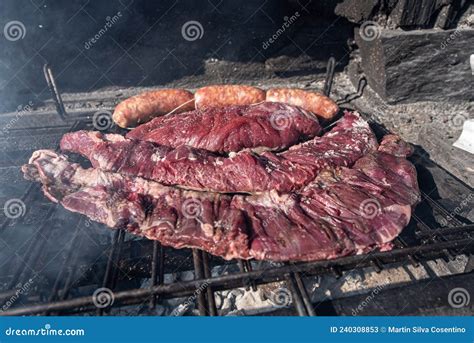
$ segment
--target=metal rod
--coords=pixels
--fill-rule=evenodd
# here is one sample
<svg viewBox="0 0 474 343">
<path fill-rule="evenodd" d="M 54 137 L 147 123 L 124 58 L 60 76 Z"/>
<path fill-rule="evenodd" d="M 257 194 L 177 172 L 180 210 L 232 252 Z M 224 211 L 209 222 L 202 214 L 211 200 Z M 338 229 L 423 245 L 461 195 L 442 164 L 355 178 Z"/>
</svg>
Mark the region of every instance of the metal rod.
<svg viewBox="0 0 474 343">
<path fill-rule="evenodd" d="M 114 232 L 113 242 L 112 247 L 109 254 L 106 268 L 102 284 L 102 287 L 107 288 L 108 288 L 109 284 L 114 272 L 115 253 L 118 248 L 119 242 L 121 235 L 121 231 L 123 231 L 119 229 Z M 98 315 L 102 315 L 104 310 L 103 308 L 99 308 L 98 307 L 97 312 Z"/>
<path fill-rule="evenodd" d="M 301 295 L 306 308 L 307 314 L 310 316 L 316 316 L 316 314 L 310 298 L 307 292 L 306 288 L 302 279 L 300 273 L 295 273 L 293 274 L 297 285 L 297 287 Z"/>
<path fill-rule="evenodd" d="M 337 100 L 338 105 L 342 105 L 351 102 L 351 101 L 356 99 L 362 97 L 364 90 L 367 85 L 367 81 L 365 77 L 363 77 L 359 79 L 357 91 L 355 94 L 347 94 L 342 100 L 338 101 Z M 372 118 L 371 122 L 377 124 L 379 124 L 374 120 Z M 383 128 L 382 129 L 388 132 L 389 131 Z"/>
<path fill-rule="evenodd" d="M 109 285 L 110 279 L 112 275 L 113 266 L 114 258 L 120 236 L 120 234 L 121 230 L 116 230 L 114 233 L 113 241 L 111 249 L 108 256 L 108 260 L 103 280 L 102 285 L 102 287 L 105 287 Z"/>
<path fill-rule="evenodd" d="M 244 260 L 240 260 L 240 259 L 237 261 L 239 269 L 241 273 L 245 273 L 246 271 L 245 265 L 244 264 Z M 246 291 L 250 291 L 250 284 L 246 285 L 245 284 L 245 289 Z"/>
<path fill-rule="evenodd" d="M 214 293 L 211 287 L 208 286 L 206 289 L 207 293 L 207 297 L 209 312 L 210 316 L 216 316 L 218 315 L 216 306 Z M 209 254 L 205 252 L 202 253 L 203 261 L 204 277 L 207 279 L 212 278 L 211 271 L 209 264 Z"/>
<path fill-rule="evenodd" d="M 432 230 L 429 225 L 424 222 L 419 216 L 414 213 L 412 215 L 413 218 L 417 223 L 418 228 L 420 228 L 421 232 L 427 234 L 431 232 L 432 232 Z"/>
<path fill-rule="evenodd" d="M 112 269 L 112 274 L 110 286 L 111 289 L 115 288 L 116 286 L 120 271 L 118 267 L 122 248 L 125 238 L 125 230 L 120 230 L 119 233 L 119 239 L 117 245 L 117 247 L 114 258 L 114 265 Z"/>
<path fill-rule="evenodd" d="M 429 238 L 433 236 L 437 236 L 439 235 L 441 236 L 458 234 L 463 233 L 467 233 L 467 235 L 470 231 L 474 231 L 474 224 L 468 224 L 468 225 L 453 227 L 445 228 L 441 228 L 434 230 L 430 230 L 429 232 L 425 232 L 425 231 L 417 233 L 417 235 L 421 238 Z"/>
<path fill-rule="evenodd" d="M 152 263 L 151 267 L 152 271 L 151 276 L 151 285 L 154 286 L 157 284 L 162 284 L 164 280 L 163 281 L 164 269 L 164 251 L 162 245 L 158 241 L 154 241 L 153 244 Z M 152 309 L 156 307 L 157 296 L 153 295 L 150 301 L 149 307 Z"/>
<path fill-rule="evenodd" d="M 64 266 L 67 267 L 67 275 L 62 291 L 57 290 L 55 293 L 54 290 L 51 294 L 52 296 L 54 295 L 60 300 L 64 300 L 68 297 L 71 287 L 73 283 L 72 280 L 76 272 L 76 267 L 80 252 L 81 247 L 83 242 L 82 237 L 78 237 L 76 249 L 71 249 L 73 252 L 70 261 L 65 260 Z M 47 312 L 42 315 L 54 315 L 54 312 Z M 77 233 L 80 231 L 78 227 Z M 48 301 L 52 302 L 53 300 Z"/>
<path fill-rule="evenodd" d="M 330 266 L 330 270 L 333 275 L 334 273 L 334 276 L 338 279 L 342 277 L 342 275 L 343 275 L 341 270 L 340 270 L 339 266 L 335 265 L 331 267 Z"/>
<path fill-rule="evenodd" d="M 398 237 L 397 237 L 392 241 L 397 248 L 402 249 L 400 248 L 405 248 L 407 245 L 401 238 L 399 235 Z"/>
<path fill-rule="evenodd" d="M 308 314 L 303 300 L 300 293 L 299 294 L 298 288 L 296 282 L 294 278 L 294 273 L 289 273 L 291 274 L 286 274 L 285 278 L 286 280 L 292 296 L 292 301 L 299 316 L 307 316 Z"/>
<path fill-rule="evenodd" d="M 444 215 L 448 217 L 449 218 L 448 222 L 452 222 L 457 226 L 463 226 L 463 223 L 457 219 L 452 216 L 452 212 L 450 212 L 440 204 L 433 199 L 427 194 L 425 192 L 421 191 L 421 196 L 430 203 L 431 207 L 436 209 Z"/>
<path fill-rule="evenodd" d="M 43 70 L 46 81 L 51 93 L 53 101 L 54 101 L 56 108 L 58 114 L 63 121 L 65 121 L 67 117 L 67 114 L 59 91 L 51 68 L 48 64 L 43 65 Z"/>
<path fill-rule="evenodd" d="M 380 273 L 383 269 L 383 265 L 376 259 L 372 259 L 374 260 L 371 260 L 371 264 L 375 270 L 377 272 L 375 273 Z"/>
<path fill-rule="evenodd" d="M 330 57 L 327 64 L 327 68 L 326 75 L 323 92 L 325 95 L 329 97 L 331 92 L 334 77 L 335 67 L 336 61 L 334 57 Z"/>
<path fill-rule="evenodd" d="M 244 267 L 246 271 L 247 272 L 251 272 L 253 270 L 251 264 L 249 260 L 245 260 L 244 263 Z M 255 292 L 257 291 L 257 287 L 255 283 L 251 282 L 251 289 Z"/>
<path fill-rule="evenodd" d="M 417 258 L 415 254 L 411 255 L 410 253 L 407 257 L 410 262 L 412 265 L 412 266 L 416 268 L 419 267 L 419 263 Z"/>
<path fill-rule="evenodd" d="M 202 265 L 202 256 L 201 251 L 197 249 L 192 249 L 193 255 L 193 259 L 195 274 L 195 280 L 202 280 L 204 277 Z M 205 295 L 203 292 L 199 292 L 197 295 L 198 308 L 200 317 L 201 316 L 206 316 L 207 314 L 205 302 Z M 201 285 L 200 283 L 199 287 L 196 287 L 196 291 L 198 290 Z"/>
<path fill-rule="evenodd" d="M 79 240 L 77 247 L 77 251 L 75 252 L 74 257 L 68 270 L 68 275 L 67 277 L 62 291 L 61 291 L 59 299 L 64 300 L 68 297 L 71 288 L 73 284 L 73 279 L 76 274 L 77 266 L 79 258 L 81 246 L 82 247 L 83 240 L 82 236 Z"/>
</svg>

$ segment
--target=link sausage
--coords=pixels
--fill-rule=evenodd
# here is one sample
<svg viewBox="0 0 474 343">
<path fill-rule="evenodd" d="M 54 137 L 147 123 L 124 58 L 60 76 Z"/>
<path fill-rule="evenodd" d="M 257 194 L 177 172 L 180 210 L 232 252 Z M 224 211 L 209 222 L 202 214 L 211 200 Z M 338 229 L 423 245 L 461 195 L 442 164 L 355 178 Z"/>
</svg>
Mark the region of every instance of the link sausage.
<svg viewBox="0 0 474 343">
<path fill-rule="evenodd" d="M 163 89 L 161 90 L 151 91 L 133 96 L 123 101 L 117 105 L 113 114 L 113 121 L 119 126 L 124 128 L 133 127 L 150 120 L 155 117 L 166 114 L 176 109 L 177 113 L 193 110 L 194 108 L 193 94 L 187 90 L 181 89 Z M 181 104 L 183 106 L 178 108 Z"/>
<path fill-rule="evenodd" d="M 258 103 L 265 101 L 265 91 L 255 87 L 242 85 L 216 85 L 199 88 L 194 94 L 196 109 L 200 109 L 210 107 L 219 107 L 235 105 L 248 105 Z"/>
<path fill-rule="evenodd" d="M 325 120 L 330 120 L 335 116 L 339 109 L 337 105 L 334 101 L 320 93 L 291 88 L 275 88 L 267 90 L 266 94 L 266 101 L 279 102 L 285 103 L 291 105 L 298 106 L 317 115 Z"/>
</svg>

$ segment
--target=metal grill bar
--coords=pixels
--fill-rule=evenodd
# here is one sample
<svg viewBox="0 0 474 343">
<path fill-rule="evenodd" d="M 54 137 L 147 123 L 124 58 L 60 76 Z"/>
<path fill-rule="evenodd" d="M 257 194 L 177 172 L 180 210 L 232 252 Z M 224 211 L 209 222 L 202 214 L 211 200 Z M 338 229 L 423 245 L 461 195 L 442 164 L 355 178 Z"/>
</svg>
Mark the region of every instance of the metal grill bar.
<svg viewBox="0 0 474 343">
<path fill-rule="evenodd" d="M 309 314 L 306 310 L 305 304 L 300 293 L 293 273 L 290 273 L 285 275 L 286 282 L 292 295 L 292 299 L 291 299 L 299 316 L 306 316 Z"/>
<path fill-rule="evenodd" d="M 195 280 L 202 280 L 204 277 L 203 269 L 202 264 L 202 255 L 201 251 L 197 249 L 193 249 L 193 259 L 195 274 Z M 206 316 L 208 312 L 206 308 L 205 299 L 205 294 L 201 291 L 199 291 L 200 287 L 206 283 L 201 283 L 196 289 L 195 291 L 197 294 L 198 309 L 200 317 L 201 316 Z"/>
<path fill-rule="evenodd" d="M 161 285 L 164 281 L 164 249 L 158 241 L 154 241 L 153 244 L 152 265 L 151 266 L 152 270 L 151 281 L 151 285 L 154 286 L 158 284 Z M 157 296 L 153 295 L 150 301 L 149 307 L 152 309 L 156 306 Z"/>
<path fill-rule="evenodd" d="M 300 273 L 294 273 L 294 278 L 296 282 L 297 287 L 300 293 L 304 303 L 307 313 L 307 315 L 312 316 L 316 316 L 313 305 L 312 304 L 302 279 Z"/>
<path fill-rule="evenodd" d="M 210 316 L 217 316 L 217 310 L 215 302 L 214 292 L 213 292 L 211 287 L 209 285 L 206 289 L 207 293 L 207 296 L 209 312 Z M 205 252 L 202 252 L 203 261 L 204 277 L 207 279 L 212 278 L 211 271 L 209 264 L 209 254 Z"/>
<path fill-rule="evenodd" d="M 454 225 L 458 226 L 462 226 L 463 224 L 462 222 L 453 217 L 451 213 L 440 204 L 433 199 L 427 194 L 425 192 L 421 192 L 421 197 L 428 201 L 432 208 L 436 209 L 437 210 L 442 214 L 448 218 L 448 222 L 452 222 Z"/>
<path fill-rule="evenodd" d="M 247 272 L 251 272 L 252 270 L 252 266 L 250 262 L 251 261 L 245 260 L 243 262 L 244 270 Z M 252 291 L 256 292 L 257 291 L 257 287 L 256 287 L 255 283 L 252 282 L 250 283 Z"/>
<path fill-rule="evenodd" d="M 244 264 L 244 260 L 238 260 L 237 262 L 239 269 L 241 273 L 245 273 L 246 271 L 245 265 Z M 250 284 L 248 284 L 246 285 L 245 286 L 246 291 L 250 291 Z"/>
<path fill-rule="evenodd" d="M 160 285 L 148 288 L 118 292 L 114 294 L 115 303 L 133 304 L 141 302 L 152 295 L 160 295 L 166 298 L 180 297 L 193 294 L 201 285 L 206 284 L 215 291 L 246 286 L 249 281 L 253 281 L 257 284 L 269 283 L 284 280 L 287 273 L 303 273 L 308 276 L 320 275 L 329 273 L 336 267 L 341 270 L 351 270 L 355 268 L 362 268 L 371 266 L 371 261 L 377 259 L 381 264 L 386 265 L 393 263 L 406 262 L 417 253 L 425 260 L 433 260 L 443 255 L 442 250 L 446 248 L 451 248 L 466 254 L 474 252 L 474 243 L 472 239 L 458 240 L 392 250 L 387 252 L 374 252 L 369 255 L 357 255 L 326 261 L 319 261 L 289 265 L 263 270 L 258 270 L 246 273 L 238 273 L 205 279 L 200 279 L 184 282 Z M 85 310 L 93 306 L 91 296 L 46 304 L 41 304 L 11 309 L 0 314 L 1 315 L 23 315 L 54 311 L 69 311 L 78 309 Z"/>
<path fill-rule="evenodd" d="M 83 241 L 82 237 L 81 236 L 78 240 L 76 248 L 77 250 L 75 253 L 68 270 L 68 275 L 64 284 L 64 286 L 61 292 L 60 291 L 59 299 L 62 300 L 66 300 L 69 295 L 70 290 L 73 284 L 73 280 L 76 274 L 76 269 L 78 262 L 78 260 Z"/>
<path fill-rule="evenodd" d="M 470 224 L 462 226 L 445 228 L 441 228 L 427 232 L 421 232 L 416 234 L 421 238 L 430 238 L 434 236 L 448 236 L 452 235 L 465 234 L 469 236 L 470 238 L 472 235 L 472 231 L 474 231 L 474 224 Z"/>
<path fill-rule="evenodd" d="M 113 264 L 112 269 L 112 274 L 111 278 L 110 287 L 112 289 L 116 287 L 119 274 L 120 271 L 118 267 L 119 264 L 122 247 L 125 240 L 125 237 L 126 231 L 122 229 L 119 232 L 119 237 L 116 250 L 117 250 Z"/>
<path fill-rule="evenodd" d="M 116 230 L 114 233 L 113 244 L 108 257 L 108 260 L 102 284 L 102 287 L 107 288 L 114 288 L 115 281 L 117 276 L 116 265 L 118 264 L 118 260 L 120 256 L 120 252 L 122 243 L 123 243 L 125 234 L 123 230 Z M 102 315 L 104 312 L 104 308 L 97 308 L 97 315 Z"/>
</svg>

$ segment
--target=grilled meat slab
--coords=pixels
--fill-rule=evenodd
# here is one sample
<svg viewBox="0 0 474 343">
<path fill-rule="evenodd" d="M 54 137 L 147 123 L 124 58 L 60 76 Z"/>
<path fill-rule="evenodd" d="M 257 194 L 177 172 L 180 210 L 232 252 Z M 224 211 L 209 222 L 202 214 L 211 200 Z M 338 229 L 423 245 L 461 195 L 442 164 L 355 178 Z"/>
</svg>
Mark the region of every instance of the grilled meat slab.
<svg viewBox="0 0 474 343">
<path fill-rule="evenodd" d="M 389 138 L 381 143 L 380 148 L 359 158 L 352 168 L 342 167 L 331 167 L 323 169 L 312 181 L 296 192 L 282 193 L 273 190 L 250 195 L 190 191 L 168 186 L 138 176 L 108 171 L 97 168 L 84 169 L 77 164 L 69 162 L 66 156 L 47 150 L 36 151 L 27 165 L 21 167 L 26 178 L 42 183 L 45 195 L 53 201 L 61 203 L 66 209 L 83 214 L 112 228 L 123 228 L 134 234 L 158 240 L 163 244 L 177 248 L 188 247 L 199 248 L 226 259 L 238 258 L 283 261 L 304 261 L 330 259 L 351 254 L 363 253 L 375 248 L 390 249 L 390 243 L 409 222 L 413 206 L 420 200 L 414 167 L 405 158 L 387 153 L 387 143 L 394 144 Z"/>
<path fill-rule="evenodd" d="M 315 137 L 321 132 L 321 128 L 315 115 L 300 108 L 282 103 L 264 102 L 259 104 L 222 107 L 215 107 L 158 117 L 130 131 L 126 136 L 131 139 L 148 141 L 176 148 L 183 145 L 219 153 L 237 152 L 248 148 L 256 151 L 279 150 L 287 148 L 303 140 Z"/>
<path fill-rule="evenodd" d="M 138 176 L 167 185 L 202 191 L 255 193 L 272 190 L 283 192 L 290 192 L 298 190 L 310 183 L 325 167 L 350 166 L 362 156 L 377 149 L 377 141 L 368 124 L 355 113 L 347 113 L 327 134 L 294 146 L 281 153 L 265 152 L 259 155 L 245 151 L 226 157 L 218 156 L 209 151 L 185 146 L 174 148 L 145 141 L 128 139 L 118 135 L 104 135 L 98 132 L 88 131 L 81 131 L 65 134 L 61 141 L 61 150 L 78 153 L 89 159 L 94 167 L 131 176 Z"/>
</svg>

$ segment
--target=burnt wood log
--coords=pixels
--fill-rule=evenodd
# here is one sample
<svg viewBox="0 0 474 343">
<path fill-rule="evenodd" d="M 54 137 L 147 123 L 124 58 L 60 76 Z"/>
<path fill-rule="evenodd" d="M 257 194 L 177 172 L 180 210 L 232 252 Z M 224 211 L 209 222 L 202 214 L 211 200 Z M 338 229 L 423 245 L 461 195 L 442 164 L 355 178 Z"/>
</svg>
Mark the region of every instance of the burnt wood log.
<svg viewBox="0 0 474 343">
<path fill-rule="evenodd" d="M 440 31 L 435 29 L 410 31 L 386 30 L 375 25 L 368 31 L 356 30 L 356 42 L 360 49 L 361 67 L 371 87 L 385 100 L 390 103 L 403 102 L 454 100 L 472 100 L 472 73 L 470 65 L 470 55 L 474 52 L 468 42 L 474 41 L 474 29 Z"/>
</svg>

